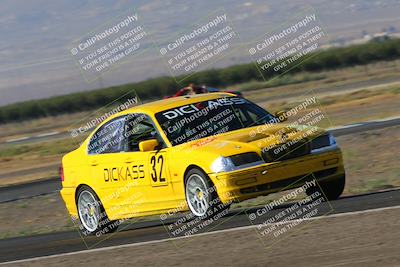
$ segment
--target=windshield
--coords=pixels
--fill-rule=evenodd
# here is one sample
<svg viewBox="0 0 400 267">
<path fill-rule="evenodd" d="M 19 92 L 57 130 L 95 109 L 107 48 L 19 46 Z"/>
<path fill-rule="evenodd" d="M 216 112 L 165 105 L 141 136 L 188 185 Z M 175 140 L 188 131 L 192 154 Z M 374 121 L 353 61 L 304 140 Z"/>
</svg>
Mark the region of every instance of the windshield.
<svg viewBox="0 0 400 267">
<path fill-rule="evenodd" d="M 176 145 L 206 137 L 222 133 L 276 121 L 273 115 L 251 102 L 241 97 L 224 97 L 186 105 L 157 113 L 155 116 L 172 145 Z"/>
</svg>

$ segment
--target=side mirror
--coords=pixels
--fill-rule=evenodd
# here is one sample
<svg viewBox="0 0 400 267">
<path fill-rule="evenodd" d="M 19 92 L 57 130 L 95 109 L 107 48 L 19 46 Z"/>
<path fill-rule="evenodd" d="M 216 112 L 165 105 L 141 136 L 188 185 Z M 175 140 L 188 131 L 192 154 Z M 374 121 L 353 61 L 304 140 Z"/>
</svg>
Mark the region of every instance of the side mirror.
<svg viewBox="0 0 400 267">
<path fill-rule="evenodd" d="M 280 122 L 283 122 L 287 120 L 286 113 L 286 111 L 284 110 L 280 111 L 279 111 L 274 114 L 275 117 L 279 119 Z"/>
<path fill-rule="evenodd" d="M 152 151 L 156 149 L 157 146 L 158 148 L 159 143 L 157 139 L 148 139 L 150 140 L 141 141 L 139 144 L 139 149 L 141 152 Z"/>
</svg>

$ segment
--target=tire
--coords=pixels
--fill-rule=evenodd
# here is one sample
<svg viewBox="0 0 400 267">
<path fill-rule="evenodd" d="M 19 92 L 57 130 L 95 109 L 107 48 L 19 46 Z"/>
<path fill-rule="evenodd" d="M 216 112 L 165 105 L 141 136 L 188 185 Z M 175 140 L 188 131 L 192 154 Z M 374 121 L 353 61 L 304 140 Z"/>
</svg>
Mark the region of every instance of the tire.
<svg viewBox="0 0 400 267">
<path fill-rule="evenodd" d="M 222 204 L 217 194 L 216 189 L 211 181 L 207 175 L 199 169 L 193 168 L 186 174 L 185 179 L 185 196 L 187 204 L 190 210 L 194 216 L 198 217 L 207 218 L 212 216 L 223 211 L 227 211 L 230 207 L 230 204 L 226 205 Z"/>
<path fill-rule="evenodd" d="M 310 196 L 314 193 L 321 190 L 322 188 L 323 193 L 328 201 L 330 201 L 338 199 L 343 192 L 344 191 L 345 183 L 345 175 L 340 176 L 340 177 L 326 181 L 318 182 L 320 186 L 319 188 L 318 184 L 316 187 L 310 188 L 306 190 L 307 195 Z"/>
<path fill-rule="evenodd" d="M 91 235 L 95 235 L 97 236 L 108 233 L 111 233 L 117 230 L 118 224 L 114 221 L 110 221 L 107 215 L 101 202 L 94 191 L 90 187 L 86 186 L 81 186 L 78 191 L 76 198 L 76 204 L 78 211 L 78 216 L 80 223 L 80 230 L 84 236 Z"/>
</svg>

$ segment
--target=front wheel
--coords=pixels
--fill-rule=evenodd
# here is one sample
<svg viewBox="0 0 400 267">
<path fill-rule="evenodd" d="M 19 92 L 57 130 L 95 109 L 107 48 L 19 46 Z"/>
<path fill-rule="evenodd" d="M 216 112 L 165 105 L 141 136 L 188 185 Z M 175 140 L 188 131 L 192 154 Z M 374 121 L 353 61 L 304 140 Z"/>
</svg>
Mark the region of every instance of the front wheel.
<svg viewBox="0 0 400 267">
<path fill-rule="evenodd" d="M 195 216 L 200 217 L 206 217 L 214 215 L 218 212 L 229 209 L 230 205 L 226 205 L 222 204 L 219 198 L 215 188 L 209 178 L 201 171 L 197 169 L 191 169 L 187 174 L 185 178 L 185 189 L 186 201 L 190 210 Z"/>
<path fill-rule="evenodd" d="M 318 182 L 319 186 L 314 187 L 307 189 L 306 193 L 310 196 L 317 191 L 321 191 L 322 188 L 323 193 L 329 201 L 338 199 L 343 192 L 344 191 L 345 183 L 345 175 L 343 175 L 337 178 L 328 180 L 329 181 L 324 181 Z"/>
</svg>

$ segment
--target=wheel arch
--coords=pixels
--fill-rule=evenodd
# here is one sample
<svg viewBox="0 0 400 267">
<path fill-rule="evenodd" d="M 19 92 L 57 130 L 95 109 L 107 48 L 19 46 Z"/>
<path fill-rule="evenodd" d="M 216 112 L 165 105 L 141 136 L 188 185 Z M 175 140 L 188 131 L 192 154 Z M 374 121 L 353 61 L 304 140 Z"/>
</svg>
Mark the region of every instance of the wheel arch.
<svg viewBox="0 0 400 267">
<path fill-rule="evenodd" d="M 205 182 L 208 182 L 208 186 L 207 190 L 211 190 L 207 192 L 211 195 L 212 203 L 210 207 L 212 209 L 216 207 L 219 209 L 221 208 L 221 204 L 224 208 L 223 204 L 220 199 L 220 195 L 218 191 L 218 189 L 216 185 L 209 175 L 199 166 L 198 165 L 190 164 L 186 169 L 184 175 L 184 186 L 185 198 L 189 207 L 188 199 L 187 201 L 186 194 L 186 186 L 187 176 L 190 171 L 194 169 L 195 169 L 202 173 L 204 177 L 207 181 Z M 229 209 L 231 203 L 227 203 L 229 204 L 227 209 Z M 218 201 L 214 203 L 215 199 L 216 200 Z"/>
<path fill-rule="evenodd" d="M 96 195 L 98 198 L 99 198 L 97 194 L 92 187 L 87 184 L 80 184 L 76 187 L 75 192 L 75 205 L 78 197 L 78 195 L 79 189 L 85 186 L 90 188 Z"/>
<path fill-rule="evenodd" d="M 200 166 L 193 164 L 192 164 L 188 166 L 187 167 L 185 170 L 184 175 L 183 179 L 184 177 L 184 185 L 185 187 L 188 172 L 193 169 L 198 169 L 200 171 L 212 182 L 211 180 L 205 171 Z"/>
<path fill-rule="evenodd" d="M 197 165 L 193 164 L 190 164 L 186 169 L 184 173 L 184 178 L 183 189 L 185 193 L 186 191 L 186 185 L 187 175 L 190 170 L 195 169 L 196 169 L 203 173 L 203 174 L 206 178 L 210 184 L 210 186 L 214 187 L 215 188 L 215 192 L 219 198 L 219 196 L 218 191 L 215 184 L 209 176 L 204 170 L 204 169 Z"/>
<path fill-rule="evenodd" d="M 104 206 L 104 204 L 102 200 L 94 189 L 89 185 L 84 183 L 77 185 L 75 192 L 75 205 L 77 208 L 77 201 L 79 189 L 85 186 L 89 188 L 94 192 L 95 196 L 98 200 L 99 204 L 100 202 L 100 207 L 103 213 L 104 211 L 107 216 L 108 216 L 108 214 L 107 210 Z"/>
</svg>

